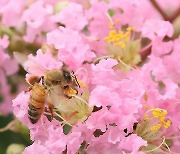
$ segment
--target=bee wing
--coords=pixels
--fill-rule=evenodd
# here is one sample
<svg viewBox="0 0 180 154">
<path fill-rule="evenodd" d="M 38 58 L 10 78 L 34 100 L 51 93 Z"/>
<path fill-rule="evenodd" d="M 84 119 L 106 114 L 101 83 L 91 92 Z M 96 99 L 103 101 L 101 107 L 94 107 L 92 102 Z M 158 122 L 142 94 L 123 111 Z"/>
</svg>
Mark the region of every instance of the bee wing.
<svg viewBox="0 0 180 154">
<path fill-rule="evenodd" d="M 46 69 L 39 64 L 37 62 L 35 57 L 31 55 L 29 56 L 26 55 L 18 52 L 13 52 L 14 56 L 16 59 L 23 67 L 28 73 L 32 75 L 41 76 L 47 72 L 47 69 Z"/>
<path fill-rule="evenodd" d="M 15 58 L 23 67 L 25 63 L 26 61 L 27 63 L 28 57 L 26 55 L 18 52 L 13 52 Z"/>
</svg>

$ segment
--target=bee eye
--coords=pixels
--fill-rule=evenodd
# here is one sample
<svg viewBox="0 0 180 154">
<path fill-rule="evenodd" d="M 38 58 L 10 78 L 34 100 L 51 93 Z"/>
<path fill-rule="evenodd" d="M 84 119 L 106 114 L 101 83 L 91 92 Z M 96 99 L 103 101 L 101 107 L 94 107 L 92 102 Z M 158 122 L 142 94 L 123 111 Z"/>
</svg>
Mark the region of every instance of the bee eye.
<svg viewBox="0 0 180 154">
<path fill-rule="evenodd" d="M 69 85 L 65 85 L 64 88 L 65 90 L 69 89 Z"/>
<path fill-rule="evenodd" d="M 71 82 L 72 78 L 71 80 L 71 76 L 69 72 L 64 71 L 63 73 L 64 77 L 67 81 L 67 82 Z"/>
</svg>

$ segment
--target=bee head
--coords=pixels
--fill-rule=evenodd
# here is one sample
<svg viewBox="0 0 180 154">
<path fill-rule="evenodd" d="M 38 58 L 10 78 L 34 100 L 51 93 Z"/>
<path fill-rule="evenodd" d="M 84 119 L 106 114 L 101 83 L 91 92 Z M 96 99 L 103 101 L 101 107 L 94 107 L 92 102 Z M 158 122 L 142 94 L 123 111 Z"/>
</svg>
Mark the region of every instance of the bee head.
<svg viewBox="0 0 180 154">
<path fill-rule="evenodd" d="M 47 72 L 44 77 L 44 82 L 46 86 L 50 86 L 57 85 L 61 84 L 61 83 L 63 79 L 63 75 L 62 71 L 57 70 L 53 70 L 48 72 Z"/>
</svg>

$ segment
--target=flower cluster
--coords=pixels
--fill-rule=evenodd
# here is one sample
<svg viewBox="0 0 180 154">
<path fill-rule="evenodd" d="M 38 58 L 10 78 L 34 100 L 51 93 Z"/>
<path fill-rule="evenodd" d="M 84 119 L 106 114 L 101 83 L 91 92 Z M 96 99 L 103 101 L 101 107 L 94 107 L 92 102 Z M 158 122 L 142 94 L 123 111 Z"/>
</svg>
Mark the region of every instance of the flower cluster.
<svg viewBox="0 0 180 154">
<path fill-rule="evenodd" d="M 30 104 L 32 100 L 32 90 L 21 92 L 13 101 L 14 115 L 30 129 L 30 137 L 33 142 L 33 144 L 25 148 L 24 154 L 42 153 L 47 154 L 65 153 L 70 154 L 78 153 L 103 154 L 136 153 L 157 152 L 178 152 L 180 144 L 179 138 L 180 116 L 180 92 L 179 88 L 180 78 L 179 64 L 180 38 L 177 37 L 178 33 L 172 24 L 175 19 L 173 12 L 168 16 L 158 12 L 154 6 L 160 5 L 165 10 L 175 10 L 179 0 L 169 1 L 169 8 L 162 3 L 156 3 L 145 0 L 138 0 L 134 1 L 128 0 L 86 0 L 88 1 L 76 0 L 63 1 L 55 0 L 27 0 L 29 1 L 17 0 L 16 2 L 3 0 L 0 4 L 0 8 L 2 27 L 2 33 L 10 36 L 11 38 L 10 47 L 18 52 L 26 51 L 26 53 L 30 51 L 35 54 L 30 54 L 25 58 L 20 54 L 15 54 L 17 59 L 22 65 L 27 72 L 26 77 L 26 81 L 35 76 L 41 77 L 37 83 L 43 87 L 44 78 L 49 71 L 66 69 L 72 71 L 71 76 L 76 83 L 71 89 L 61 89 L 59 81 L 56 86 L 52 86 L 50 92 L 45 100 L 46 102 L 41 116 L 37 123 L 32 124 L 28 117 L 29 109 L 36 110 Z M 53 114 L 48 107 L 48 97 L 51 97 L 53 107 Z M 7 35 L 0 40 L 6 45 Z M 22 42 L 22 48 L 18 48 L 17 41 Z M 30 115 L 32 119 L 37 114 L 34 110 L 34 115 Z M 7 75 L 13 72 L 8 68 Z M 8 59 L 6 55 L 3 50 L 4 59 Z M 7 62 L 3 67 L 7 68 Z M 38 93 L 36 97 L 42 97 Z"/>
</svg>

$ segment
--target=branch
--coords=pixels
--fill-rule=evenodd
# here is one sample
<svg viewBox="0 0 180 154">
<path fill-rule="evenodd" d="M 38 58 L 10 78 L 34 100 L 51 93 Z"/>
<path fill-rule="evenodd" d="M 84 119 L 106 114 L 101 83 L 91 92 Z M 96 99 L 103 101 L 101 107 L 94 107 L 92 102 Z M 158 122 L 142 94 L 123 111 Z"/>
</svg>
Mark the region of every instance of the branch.
<svg viewBox="0 0 180 154">
<path fill-rule="evenodd" d="M 143 62 L 148 56 L 149 54 L 150 56 L 151 52 L 152 44 L 151 43 L 147 45 L 147 46 L 142 49 L 141 49 L 140 53 L 141 57 L 141 62 Z"/>
<path fill-rule="evenodd" d="M 173 22 L 180 14 L 180 6 L 169 19 L 170 22 Z"/>
<path fill-rule="evenodd" d="M 151 3 L 158 12 L 160 13 L 164 20 L 169 20 L 169 18 L 162 9 L 159 5 L 155 0 L 150 0 Z"/>
<path fill-rule="evenodd" d="M 172 23 L 180 14 L 180 7 L 176 10 L 172 16 L 168 16 L 159 5 L 156 1 L 157 0 L 150 0 L 151 3 L 158 12 L 160 13 L 164 20 L 168 21 Z"/>
</svg>

